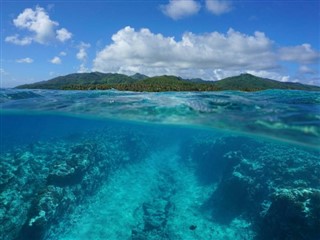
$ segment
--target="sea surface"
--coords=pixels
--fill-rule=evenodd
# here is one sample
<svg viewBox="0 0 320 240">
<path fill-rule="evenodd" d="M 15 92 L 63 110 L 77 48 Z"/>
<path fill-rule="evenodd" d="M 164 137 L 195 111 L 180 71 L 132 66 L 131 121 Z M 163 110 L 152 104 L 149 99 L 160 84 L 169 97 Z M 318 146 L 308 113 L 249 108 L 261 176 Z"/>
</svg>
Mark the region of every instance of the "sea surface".
<svg viewBox="0 0 320 240">
<path fill-rule="evenodd" d="M 320 240 L 320 96 L 318 92 L 271 90 L 251 93 L 234 91 L 216 92 L 174 92 L 152 93 L 122 92 L 114 90 L 102 91 L 68 91 L 0 89 L 0 126 L 1 134 L 0 177 L 0 240 L 9 240 L 157 240 Z"/>
</svg>

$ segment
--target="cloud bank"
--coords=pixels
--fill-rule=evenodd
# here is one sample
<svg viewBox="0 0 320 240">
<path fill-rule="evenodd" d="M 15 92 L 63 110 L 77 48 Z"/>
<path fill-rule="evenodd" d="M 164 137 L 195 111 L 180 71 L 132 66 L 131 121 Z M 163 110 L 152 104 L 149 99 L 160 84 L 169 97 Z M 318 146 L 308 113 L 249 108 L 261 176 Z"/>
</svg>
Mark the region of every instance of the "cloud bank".
<svg viewBox="0 0 320 240">
<path fill-rule="evenodd" d="M 188 78 L 197 77 L 214 80 L 243 72 L 250 72 L 265 77 L 272 77 L 279 80 L 285 81 L 289 78 L 280 74 L 281 66 L 281 61 L 304 62 L 313 63 L 319 59 L 319 53 L 312 49 L 310 45 L 306 44 L 299 46 L 280 48 L 262 32 L 255 32 L 251 35 L 247 35 L 231 29 L 226 33 L 213 32 L 205 34 L 194 34 L 190 32 L 183 34 L 181 40 L 177 40 L 173 37 L 167 37 L 160 34 L 156 34 L 145 28 L 137 31 L 133 28 L 127 26 L 112 36 L 112 43 L 108 45 L 102 50 L 98 52 L 93 62 L 93 71 L 131 73 L 139 72 L 150 76 L 166 74 L 173 74 Z"/>
<path fill-rule="evenodd" d="M 5 41 L 11 43 L 22 46 L 31 44 L 32 42 L 36 42 L 40 44 L 47 44 L 55 39 L 61 42 L 64 42 L 70 39 L 72 35 L 66 28 L 56 29 L 59 25 L 59 23 L 55 21 L 51 20 L 45 9 L 38 6 L 34 8 L 36 9 L 27 8 L 14 19 L 13 23 L 16 28 L 20 30 L 26 30 L 29 34 L 25 36 L 21 36 L 17 34 L 5 37 Z"/>
<path fill-rule="evenodd" d="M 302 45 L 290 47 L 284 47 L 279 50 L 280 58 L 281 60 L 286 61 L 292 61 L 297 62 L 303 64 L 308 64 L 313 63 L 319 59 L 320 57 L 320 53 L 316 51 L 312 48 L 310 44 L 302 44 Z"/>
</svg>

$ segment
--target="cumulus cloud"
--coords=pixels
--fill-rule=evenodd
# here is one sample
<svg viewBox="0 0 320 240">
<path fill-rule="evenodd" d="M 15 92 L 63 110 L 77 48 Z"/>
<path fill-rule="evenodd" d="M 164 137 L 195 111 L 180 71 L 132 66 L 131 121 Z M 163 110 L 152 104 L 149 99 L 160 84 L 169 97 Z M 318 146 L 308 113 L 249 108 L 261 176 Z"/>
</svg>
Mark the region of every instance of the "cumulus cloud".
<svg viewBox="0 0 320 240">
<path fill-rule="evenodd" d="M 64 42 L 70 39 L 71 39 L 72 35 L 72 33 L 70 33 L 67 29 L 63 28 L 56 31 L 56 35 L 57 33 L 56 37 L 60 42 Z"/>
<path fill-rule="evenodd" d="M 286 68 L 283 62 L 290 61 L 297 64 L 304 63 L 316 63 L 319 58 L 319 53 L 309 45 L 279 47 L 274 41 L 270 39 L 262 32 L 257 31 L 249 35 L 230 29 L 225 33 L 214 32 L 202 34 L 196 34 L 189 32 L 184 33 L 180 39 L 151 32 L 150 30 L 145 28 L 137 30 L 128 26 L 115 33 L 112 37 L 112 42 L 99 51 L 93 61 L 93 71 L 112 72 L 131 74 L 138 72 L 151 76 L 169 74 L 180 76 L 184 78 L 201 78 L 209 80 L 216 80 L 246 72 L 262 77 L 283 81 L 290 81 L 297 80 L 297 77 L 292 78 L 292 71 Z M 317 73 L 315 71 L 312 76 L 309 68 L 300 67 L 300 73 L 309 74 L 310 78 Z M 79 54 L 81 60 L 85 54 Z M 307 64 L 300 64 L 306 67 Z M 305 81 L 303 77 L 299 79 Z"/>
<path fill-rule="evenodd" d="M 28 57 L 27 58 L 17 59 L 16 62 L 19 63 L 30 63 L 28 64 L 33 63 L 34 60 Z"/>
<path fill-rule="evenodd" d="M 147 73 L 151 75 L 164 74 L 192 75 L 191 72 L 203 75 L 212 75 L 212 69 L 220 69 L 237 70 L 252 69 L 257 70 L 272 69 L 277 67 L 275 54 L 272 52 L 273 42 L 269 39 L 261 32 L 256 32 L 252 35 L 246 35 L 231 29 L 225 34 L 215 32 L 197 35 L 189 32 L 184 34 L 181 40 L 177 41 L 172 37 L 166 37 L 160 34 L 154 34 L 148 29 L 142 29 L 138 31 L 130 27 L 125 27 L 112 36 L 113 43 L 105 47 L 102 51 L 98 52 L 94 62 L 94 70 L 109 72 L 129 72 L 127 71 Z"/>
<path fill-rule="evenodd" d="M 53 64 L 61 64 L 62 62 L 60 58 L 61 57 L 56 56 L 49 61 Z"/>
<path fill-rule="evenodd" d="M 199 3 L 197 1 L 193 0 L 170 0 L 168 4 L 166 5 L 162 5 L 161 8 L 162 12 L 166 15 L 175 20 L 179 19 L 196 14 L 197 13 L 198 13 L 201 7 Z"/>
<path fill-rule="evenodd" d="M 207 10 L 214 14 L 215 15 L 220 15 L 231 11 L 232 9 L 232 5 L 230 1 L 220 0 L 206 0 L 206 2 L 205 2 Z"/>
<path fill-rule="evenodd" d="M 314 63 L 318 61 L 319 61 L 320 57 L 320 52 L 319 52 L 312 48 L 310 44 L 304 44 L 300 45 L 291 47 L 284 47 L 279 49 L 280 59 L 284 61 L 290 61 L 297 62 L 303 64 Z"/>
<path fill-rule="evenodd" d="M 64 28 L 58 30 L 54 30 L 58 27 L 59 23 L 55 21 L 51 20 L 48 14 L 44 9 L 38 6 L 34 8 L 36 9 L 27 8 L 14 19 L 13 23 L 18 29 L 22 30 L 26 30 L 30 35 L 22 37 L 17 34 L 11 36 L 7 36 L 4 41 L 23 46 L 31 44 L 32 42 L 36 42 L 42 44 L 47 44 L 55 38 L 62 42 L 66 41 L 72 37 L 72 34 L 68 30 Z"/>
<path fill-rule="evenodd" d="M 87 49 L 91 47 L 92 46 L 88 43 L 81 42 L 78 47 L 79 49 L 78 53 L 76 55 L 77 59 L 81 61 L 80 68 L 79 66 L 78 73 L 82 73 L 90 71 L 89 70 L 86 66 L 87 56 L 88 58 Z"/>
</svg>

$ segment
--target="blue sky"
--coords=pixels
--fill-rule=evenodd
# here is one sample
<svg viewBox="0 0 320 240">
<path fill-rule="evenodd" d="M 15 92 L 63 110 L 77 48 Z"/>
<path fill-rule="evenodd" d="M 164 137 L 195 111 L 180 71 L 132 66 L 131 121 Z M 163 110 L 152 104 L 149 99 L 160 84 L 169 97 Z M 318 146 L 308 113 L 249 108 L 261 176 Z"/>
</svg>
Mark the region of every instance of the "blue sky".
<svg viewBox="0 0 320 240">
<path fill-rule="evenodd" d="M 188 78 L 200 77 L 209 80 L 215 80 L 245 72 L 282 81 L 297 81 L 304 83 L 320 85 L 319 61 L 320 53 L 320 1 L 261 1 L 187 0 L 135 1 L 53 1 L 1 0 L 1 87 L 11 87 L 21 84 L 50 79 L 54 77 L 71 73 L 96 71 L 132 74 L 139 72 L 150 76 L 166 74 L 173 74 Z"/>
</svg>

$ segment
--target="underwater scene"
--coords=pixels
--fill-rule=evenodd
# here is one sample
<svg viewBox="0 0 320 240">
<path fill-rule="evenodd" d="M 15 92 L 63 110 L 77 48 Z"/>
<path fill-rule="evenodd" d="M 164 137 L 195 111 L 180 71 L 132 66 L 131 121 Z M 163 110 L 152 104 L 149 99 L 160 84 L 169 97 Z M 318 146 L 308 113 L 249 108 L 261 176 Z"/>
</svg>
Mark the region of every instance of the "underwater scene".
<svg viewBox="0 0 320 240">
<path fill-rule="evenodd" d="M 272 90 L 251 93 L 234 91 L 216 92 L 175 92 L 149 93 L 109 91 L 68 91 L 0 89 L 1 154 L 0 158 L 0 240 L 9 240 L 168 240 L 320 240 L 320 95 L 316 92 Z"/>
</svg>

